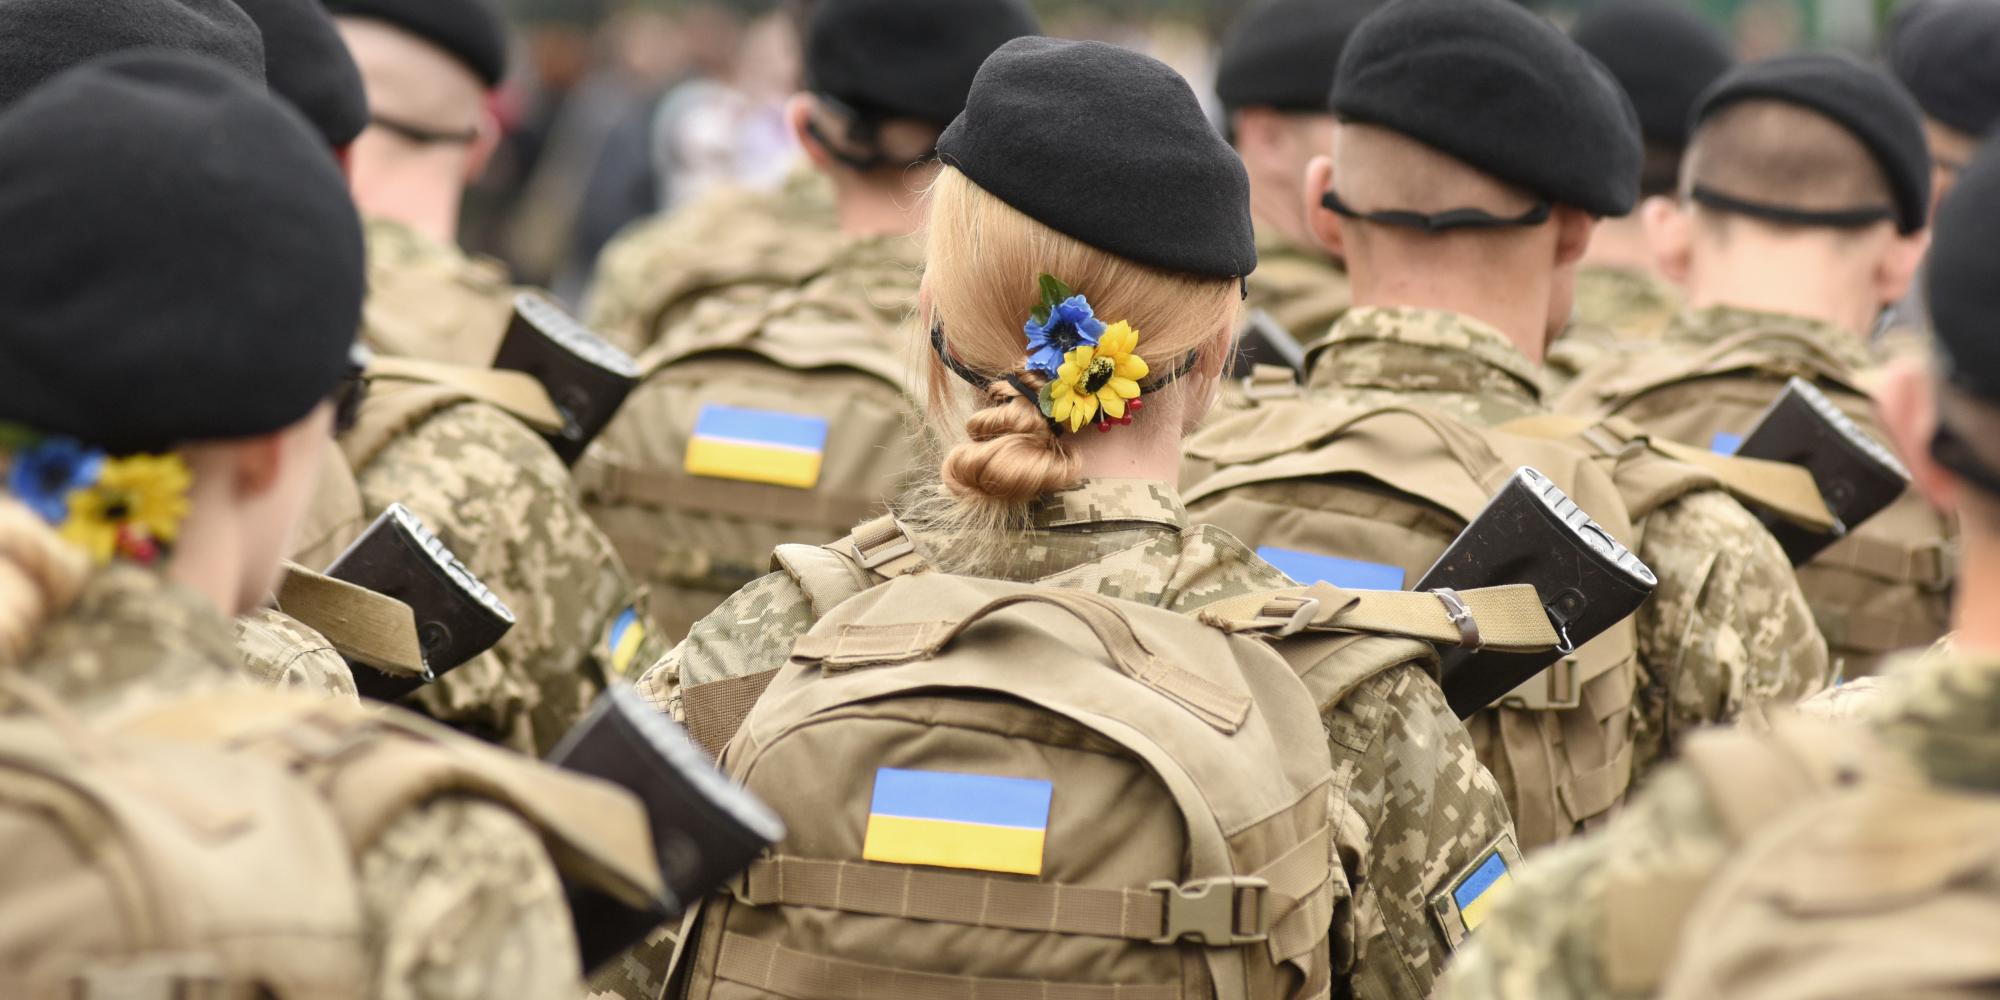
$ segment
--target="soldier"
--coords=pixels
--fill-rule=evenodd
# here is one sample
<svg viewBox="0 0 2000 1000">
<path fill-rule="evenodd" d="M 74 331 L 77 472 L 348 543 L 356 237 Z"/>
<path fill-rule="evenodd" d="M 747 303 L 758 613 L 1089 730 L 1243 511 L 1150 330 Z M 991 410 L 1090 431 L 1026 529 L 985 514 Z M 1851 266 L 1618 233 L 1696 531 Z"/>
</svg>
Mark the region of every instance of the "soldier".
<svg viewBox="0 0 2000 1000">
<path fill-rule="evenodd" d="M 645 378 L 577 473 L 591 514 L 617 544 L 621 557 L 652 586 L 660 624 L 677 638 L 729 595 L 768 571 L 770 550 L 784 542 L 832 542 L 911 483 L 925 448 L 907 446 L 906 354 L 922 259 L 912 235 L 921 225 L 922 193 L 935 173 L 936 137 L 960 110 L 977 67 L 999 44 L 1038 31 L 1033 15 L 1022 0 L 977 0 L 945 6 L 926 0 L 827 0 L 815 6 L 805 50 L 809 89 L 788 105 L 788 120 L 812 163 L 833 181 L 843 243 L 798 286 L 754 304 L 719 297 L 701 303 L 638 360 Z M 789 463 L 755 449 L 801 446 Z"/>
<path fill-rule="evenodd" d="M 1547 367 L 1560 378 L 1569 379 L 1623 340 L 1655 338 L 1681 307 L 1681 291 L 1658 273 L 1642 220 L 1654 197 L 1671 199 L 1678 190 L 1679 168 L 1689 137 L 1688 120 L 1702 92 L 1735 63 L 1728 39 L 1692 7 L 1674 0 L 1623 0 L 1589 9 L 1576 23 L 1571 35 L 1580 46 L 1603 63 L 1631 99 L 1639 116 L 1644 148 L 1640 179 L 1641 211 L 1621 218 L 1601 220 L 1578 271 L 1574 320 L 1551 348 Z"/>
<path fill-rule="evenodd" d="M 1330 147 L 1335 120 L 1326 108 L 1342 49 L 1359 19 L 1379 5 L 1375 0 L 1270 0 L 1242 15 L 1227 33 L 1218 59 L 1216 89 L 1228 116 L 1229 134 L 1251 177 L 1252 209 L 1257 232 L 1259 267 L 1247 308 L 1262 310 L 1301 343 L 1322 335 L 1350 305 L 1344 265 L 1314 239 L 1306 221 L 1307 201 L 1301 182 L 1309 159 Z"/>
<path fill-rule="evenodd" d="M 1631 428 L 1599 428 L 1531 450 L 1495 428 L 1548 414 L 1536 359 L 1570 313 L 1567 281 L 1598 217 L 1630 210 L 1636 194 L 1641 143 L 1629 103 L 1596 62 L 1546 22 L 1502 0 L 1401 0 L 1365 20 L 1348 46 L 1332 99 L 1341 124 L 1331 156 L 1315 159 L 1306 185 L 1325 199 L 1312 220 L 1320 239 L 1347 257 L 1356 305 L 1310 351 L 1304 399 L 1274 401 L 1206 429 L 1189 443 L 1192 511 L 1295 566 L 1297 574 L 1349 586 L 1402 587 L 1415 583 L 1516 465 L 1535 465 L 1632 548 L 1661 581 L 1631 623 L 1470 721 L 1483 760 L 1507 790 L 1525 845 L 1542 846 L 1607 817 L 1627 788 L 1689 728 L 1802 697 L 1825 683 L 1826 651 L 1778 542 L 1713 478 L 1648 452 Z M 1384 409 L 1416 412 L 1374 451 L 1345 451 L 1354 416 Z M 1605 484 L 1594 465 L 1610 465 L 1614 482 Z"/>
<path fill-rule="evenodd" d="M 1243 279 L 1256 262 L 1245 169 L 1206 121 L 1188 85 L 1158 61 L 1103 44 L 1017 38 L 985 62 L 961 115 L 938 142 L 944 166 L 930 192 L 924 309 L 935 359 L 924 367 L 923 409 L 929 430 L 956 439 L 927 498 L 830 546 L 781 548 L 785 568 L 735 594 L 643 678 L 640 689 L 716 749 L 727 744 L 759 691 L 793 652 L 795 641 L 850 595 L 920 570 L 1084 590 L 1185 614 L 1287 581 L 1225 532 L 1191 525 L 1172 485 L 1182 436 L 1209 408 L 1231 346 Z M 1514 852 L 1504 806 L 1433 680 L 1400 653 L 1392 661 L 1331 667 L 1321 677 L 1344 679 L 1320 705 L 1336 765 L 1337 857 L 1352 896 L 1333 910 L 1333 990 L 1340 995 L 1422 997 L 1461 927 L 1430 916 L 1426 908 L 1470 872 L 1504 870 Z M 708 947 L 683 949 L 699 964 Z"/>
<path fill-rule="evenodd" d="M 1683 174 L 1680 204 L 1659 229 L 1663 268 L 1689 288 L 1691 308 L 1673 322 L 1657 349 L 1610 361 L 1582 377 L 1559 403 L 1565 411 L 1622 416 L 1661 436 L 1728 453 L 1794 375 L 1811 379 L 1861 426 L 1879 439 L 1883 432 L 1858 378 L 1871 361 L 1866 342 L 1882 310 L 1905 295 L 1924 251 L 1931 169 L 1917 107 L 1888 74 L 1850 58 L 1811 53 L 1746 64 L 1724 77 L 1703 99 Z M 1912 490 L 1798 571 L 1801 582 L 1843 675 L 1871 674 L 1884 654 L 1934 641 L 1944 631 L 1952 545 L 1949 525 Z"/>
<path fill-rule="evenodd" d="M 1959 566 L 1951 647 L 1906 662 L 1885 679 L 1883 699 L 1866 728 L 1781 727 L 1773 737 L 1717 733 L 1692 746 L 1688 764 L 1664 772 L 1608 829 L 1528 867 L 1447 977 L 1441 997 L 1583 998 L 1587 997 L 1972 996 L 1987 992 L 1999 974 L 1991 945 L 2000 899 L 1994 876 L 1994 718 L 2000 699 L 2000 641 L 1991 616 L 2000 512 L 2000 454 L 1991 446 L 2000 424 L 2000 365 L 1991 332 L 2000 314 L 2000 261 L 1990 235 L 2000 211 L 2000 148 L 1989 144 L 1967 168 L 1938 222 L 1929 286 L 1942 362 L 1936 376 L 1912 373 L 1883 389 L 1884 418 L 1927 494 L 1960 512 L 1965 556 Z"/>
<path fill-rule="evenodd" d="M 652 859 L 592 838 L 646 837 L 642 809 L 627 795 L 498 753 L 400 714 L 242 690 L 228 618 L 264 599 L 316 478 L 364 296 L 361 227 L 336 166 L 306 122 L 222 65 L 179 53 L 126 53 L 61 74 L 0 114 L 0 228 L 38 236 L 0 246 L 0 420 L 5 489 L 0 502 L 0 662 L 6 669 L 10 713 L 0 731 L 17 788 L 51 771 L 96 783 L 97 797 L 64 815 L 58 849 L 44 838 L 51 799 L 10 797 L 4 898 L 11 902 L 0 979 L 8 996 L 47 997 L 104 993 L 441 998 L 574 996 L 580 957 L 553 854 L 587 886 L 616 884 L 591 871 L 642 872 Z M 88 814 L 93 849 L 77 853 L 74 822 Z M 118 781 L 103 777 L 105 759 L 124 761 Z"/>
<path fill-rule="evenodd" d="M 469 362 L 398 369 L 394 378 L 376 371 L 355 428 L 339 437 L 344 465 L 328 475 L 321 500 L 338 511 L 314 512 L 315 537 L 300 540 L 323 553 L 395 502 L 414 512 L 513 612 L 518 621 L 494 650 L 458 668 L 416 697 L 434 717 L 516 749 L 543 754 L 576 722 L 611 676 L 652 659 L 638 650 L 664 641 L 611 545 L 588 519 L 567 468 L 525 419 L 546 419 L 548 396 L 523 376 L 527 407 L 513 392 L 488 392 L 490 361 L 508 321 L 514 289 L 482 278 L 450 242 L 466 171 L 476 167 L 491 141 L 483 100 L 504 69 L 504 26 L 483 0 L 339 0 L 328 5 L 367 83 L 372 123 L 348 151 L 349 176 L 370 226 L 370 295 L 362 329 L 363 340 L 381 356 Z"/>
</svg>

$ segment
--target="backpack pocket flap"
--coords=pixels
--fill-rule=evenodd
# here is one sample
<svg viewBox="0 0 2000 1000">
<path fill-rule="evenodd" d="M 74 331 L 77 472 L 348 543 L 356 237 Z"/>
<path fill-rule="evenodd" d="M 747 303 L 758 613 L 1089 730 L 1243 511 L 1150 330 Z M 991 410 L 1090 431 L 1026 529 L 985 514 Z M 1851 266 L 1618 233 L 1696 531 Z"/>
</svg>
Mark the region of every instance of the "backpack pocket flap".
<svg viewBox="0 0 2000 1000">
<path fill-rule="evenodd" d="M 832 629 L 830 634 L 814 633 L 798 638 L 793 649 L 793 658 L 801 662 L 816 664 L 829 673 L 863 667 L 898 664 L 931 658 L 956 634 L 957 626 L 953 622 L 936 621 L 900 624 L 874 625 L 843 624 Z"/>
<path fill-rule="evenodd" d="M 1897 908 L 1949 893 L 1952 885 L 1980 880 L 1991 886 L 2000 876 L 2000 804 L 1980 797 L 1878 783 L 1808 812 L 1787 839 L 1796 849 L 1765 852 L 1767 864 L 1753 887 L 1790 911 L 1806 915 L 1858 913 Z"/>
</svg>

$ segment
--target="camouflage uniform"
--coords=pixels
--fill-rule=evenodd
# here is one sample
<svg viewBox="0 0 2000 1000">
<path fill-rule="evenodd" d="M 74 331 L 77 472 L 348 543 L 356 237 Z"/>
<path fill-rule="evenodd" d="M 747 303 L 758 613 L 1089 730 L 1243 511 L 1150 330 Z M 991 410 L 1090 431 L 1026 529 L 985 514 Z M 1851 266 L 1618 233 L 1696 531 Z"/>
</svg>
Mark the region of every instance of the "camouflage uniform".
<svg viewBox="0 0 2000 1000">
<path fill-rule="evenodd" d="M 1323 335 L 1350 306 L 1351 300 L 1348 278 L 1344 267 L 1318 247 L 1303 247 L 1266 226 L 1256 229 L 1257 269 L 1251 280 L 1246 308 L 1264 311 L 1302 343 Z"/>
<path fill-rule="evenodd" d="M 440 244 L 401 222 L 380 218 L 366 220 L 369 295 L 365 304 L 362 338 L 371 349 L 387 357 L 408 357 L 481 368 L 491 366 L 511 318 L 516 291 L 502 265 L 493 260 L 470 257 L 457 247 Z"/>
<path fill-rule="evenodd" d="M 1630 971 L 1610 968 L 1605 953 L 1607 913 L 1624 903 L 1679 908 L 1689 900 L 1630 898 L 1638 886 L 1669 881 L 1694 889 L 1712 884 L 1739 849 L 1700 777 L 1684 765 L 1663 770 L 1611 827 L 1545 855 L 1516 878 L 1512 893 L 1500 902 L 1442 983 L 1440 998 L 1531 998 L 1548 1000 L 1653 996 L 1652 984 L 1631 983 Z M 1929 786 L 1943 791 L 1987 795 L 2000 792 L 2000 756 L 1991 737 L 2000 721 L 2000 661 L 1944 652 L 1898 666 L 1869 725 L 1886 752 L 1914 763 Z M 1657 917 L 1658 923 L 1643 932 L 1671 938 L 1680 929 L 1676 921 Z"/>
<path fill-rule="evenodd" d="M 573 996 L 579 960 L 564 893 L 538 832 L 507 809 L 486 801 L 447 795 L 395 818 L 361 856 L 359 876 L 372 977 L 368 995 L 401 1000 L 458 1000 Z M 94 574 L 71 610 L 43 628 L 29 657 L 15 669 L 52 691 L 66 706 L 92 719 L 108 721 L 188 695 L 207 693 L 243 683 L 230 624 L 200 597 L 147 570 L 120 563 Z"/>
<path fill-rule="evenodd" d="M 1762 525 L 1725 492 L 1703 489 L 1660 506 L 1641 526 L 1637 553 L 1660 579 L 1659 587 L 1636 615 L 1641 673 L 1634 773 L 1672 751 L 1673 740 L 1694 726 L 1728 720 L 1763 703 L 1788 703 L 1821 689 L 1827 678 L 1827 652 L 1785 555 Z M 1540 373 L 1502 334 L 1470 318 L 1430 309 L 1354 309 L 1313 349 L 1307 381 L 1308 397 L 1345 408 L 1414 403 L 1479 427 L 1492 428 L 1513 420 L 1546 414 Z"/>
<path fill-rule="evenodd" d="M 1544 370 L 1553 390 L 1559 390 L 1579 375 L 1633 344 L 1645 344 L 1657 338 L 1681 307 L 1683 292 L 1651 271 L 1605 266 L 1584 266 L 1578 269 L 1572 319 L 1548 349 Z"/>
<path fill-rule="evenodd" d="M 1327 715 L 1344 818 L 1335 836 L 1341 864 L 1356 889 L 1352 905 L 1338 908 L 1333 936 L 1336 975 L 1355 997 L 1425 997 L 1448 949 L 1426 908 L 1430 897 L 1512 830 L 1497 786 L 1476 759 L 1467 737 L 1434 682 L 1413 662 L 1367 679 Z M 1092 480 L 1034 504 L 1031 531 L 959 570 L 982 576 L 1082 589 L 1183 613 L 1245 593 L 1292 585 L 1290 581 L 1222 530 L 1190 524 L 1176 493 L 1164 484 L 1135 480 Z M 767 576 L 730 599 L 640 680 L 640 691 L 664 710 L 679 715 L 682 668 L 697 661 L 702 677 L 736 676 L 775 669 L 788 659 L 795 640 L 810 629 L 816 617 L 805 593 L 787 574 Z M 913 536 L 920 552 L 964 552 L 953 538 L 919 531 Z"/>
<path fill-rule="evenodd" d="M 610 243 L 600 256 L 594 283 L 585 300 L 587 325 L 630 354 L 641 354 L 703 299 L 719 295 L 738 305 L 756 305 L 773 290 L 795 287 L 824 265 L 825 255 L 840 244 L 831 180 L 804 163 L 795 169 L 779 192 L 769 193 L 740 189 L 720 189 L 672 213 L 635 222 Z"/>
<path fill-rule="evenodd" d="M 235 623 L 238 653 L 253 679 L 271 687 L 323 695 L 351 701 L 359 698 L 351 667 L 328 640 L 308 626 L 274 609 L 262 609 L 238 618 Z"/>
</svg>

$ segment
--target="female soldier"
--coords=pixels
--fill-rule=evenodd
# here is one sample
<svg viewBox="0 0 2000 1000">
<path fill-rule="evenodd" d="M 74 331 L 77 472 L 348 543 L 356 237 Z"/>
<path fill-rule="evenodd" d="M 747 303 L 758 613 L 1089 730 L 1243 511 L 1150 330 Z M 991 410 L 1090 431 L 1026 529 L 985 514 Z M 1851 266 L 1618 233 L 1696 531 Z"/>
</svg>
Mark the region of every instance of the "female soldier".
<svg viewBox="0 0 2000 1000">
<path fill-rule="evenodd" d="M 736 593 L 642 679 L 641 690 L 719 750 L 800 637 L 841 600 L 887 578 L 921 569 L 1080 589 L 1185 613 L 1226 598 L 1292 584 L 1224 531 L 1189 525 L 1175 490 L 1182 439 L 1216 400 L 1246 275 L 1256 266 L 1245 175 L 1239 160 L 1208 124 L 1186 82 L 1160 62 L 1113 46 L 1030 38 L 1004 45 L 981 68 L 964 112 L 939 141 L 944 168 L 931 191 L 923 307 L 932 334 L 920 361 L 933 434 L 956 442 L 942 461 L 936 486 L 901 510 L 806 558 L 794 548 L 780 551 L 785 568 Z M 1422 904 L 1457 871 L 1510 848 L 1506 811 L 1439 690 L 1414 662 L 1368 676 L 1328 712 L 1330 731 L 1356 735 L 1334 749 L 1349 818 L 1340 823 L 1339 848 L 1356 896 L 1335 921 L 1335 970 L 1358 995 L 1422 997 L 1455 936 L 1432 923 Z"/>
<path fill-rule="evenodd" d="M 230 620 L 269 593 L 330 441 L 334 392 L 345 374 L 364 295 L 361 226 L 335 163 L 302 119 L 220 65 L 191 55 L 123 54 L 61 74 L 0 115 L 0 229 L 17 236 L 0 243 L 0 682 L 12 710 L 0 722 L 8 779 L 0 803 L 0 899 L 12 903 L 0 945 L 0 995 L 32 997 L 118 992 L 219 995 L 422 998 L 574 996 L 580 971 L 575 935 L 549 848 L 569 841 L 540 818 L 539 792 L 497 798 L 472 789 L 570 788 L 568 779 L 509 763 L 402 717 L 242 691 Z M 48 846 L 48 797 L 24 772 L 67 774 L 125 822 L 96 823 L 87 857 Z M 172 899 L 155 910 L 108 907 L 112 900 L 84 893 L 78 868 Z M 604 789 L 582 789 L 605 819 L 629 826 L 637 803 Z"/>
</svg>

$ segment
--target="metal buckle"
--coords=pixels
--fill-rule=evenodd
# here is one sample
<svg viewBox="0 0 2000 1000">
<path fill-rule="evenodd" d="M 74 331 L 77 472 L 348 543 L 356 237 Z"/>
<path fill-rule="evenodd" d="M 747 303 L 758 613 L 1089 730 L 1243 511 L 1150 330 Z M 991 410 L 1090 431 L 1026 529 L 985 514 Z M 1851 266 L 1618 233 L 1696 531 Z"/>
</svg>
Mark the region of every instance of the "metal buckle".
<svg viewBox="0 0 2000 1000">
<path fill-rule="evenodd" d="M 1272 915 L 1272 902 L 1267 879 L 1249 877 L 1223 877 L 1199 880 L 1181 886 L 1167 880 L 1149 883 L 1148 890 L 1163 896 L 1163 935 L 1151 942 L 1158 945 L 1172 945 L 1184 938 L 1193 938 L 1210 947 L 1224 947 L 1263 942 L 1268 939 Z M 1235 922 L 1241 892 L 1256 893 L 1256 915 L 1254 929 L 1249 933 L 1240 933 Z"/>
</svg>

